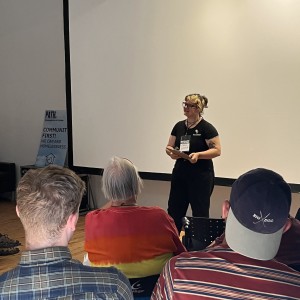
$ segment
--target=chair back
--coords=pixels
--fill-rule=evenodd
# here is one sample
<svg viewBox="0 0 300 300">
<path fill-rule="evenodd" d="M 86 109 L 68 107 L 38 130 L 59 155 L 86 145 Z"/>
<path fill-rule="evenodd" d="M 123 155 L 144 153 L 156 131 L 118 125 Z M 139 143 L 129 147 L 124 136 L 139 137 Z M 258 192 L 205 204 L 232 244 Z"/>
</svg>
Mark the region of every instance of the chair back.
<svg viewBox="0 0 300 300">
<path fill-rule="evenodd" d="M 155 275 L 153 275 L 145 277 L 139 278 L 129 278 L 129 280 L 131 285 L 134 298 L 135 299 L 143 300 L 150 299 L 152 292 L 159 277 L 159 274 Z"/>
<path fill-rule="evenodd" d="M 300 208 L 299 208 L 295 216 L 295 219 L 300 220 Z"/>
<path fill-rule="evenodd" d="M 11 200 L 15 200 L 16 178 L 16 168 L 15 163 L 1 162 L 0 163 L 0 193 L 11 193 Z"/>
<path fill-rule="evenodd" d="M 196 217 L 191 217 L 187 216 L 183 218 L 183 225 L 185 234 L 183 237 L 182 241 L 188 251 L 193 251 L 205 249 L 208 246 L 219 236 L 224 233 L 225 227 L 225 223 L 224 219 Z"/>
</svg>

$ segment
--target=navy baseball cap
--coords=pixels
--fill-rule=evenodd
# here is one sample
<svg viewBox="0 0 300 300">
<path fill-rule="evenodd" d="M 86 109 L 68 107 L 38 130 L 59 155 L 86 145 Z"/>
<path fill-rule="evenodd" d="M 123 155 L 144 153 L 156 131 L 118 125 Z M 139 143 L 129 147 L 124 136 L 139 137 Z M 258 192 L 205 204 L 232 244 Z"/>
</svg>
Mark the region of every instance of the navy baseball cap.
<svg viewBox="0 0 300 300">
<path fill-rule="evenodd" d="M 262 260 L 269 260 L 275 257 L 278 251 L 285 224 L 289 215 L 291 200 L 291 191 L 290 187 L 279 174 L 267 169 L 260 168 L 249 171 L 242 175 L 233 183 L 230 196 L 230 208 L 226 222 L 225 234 L 226 240 L 230 248 L 243 255 L 252 258 Z"/>
</svg>

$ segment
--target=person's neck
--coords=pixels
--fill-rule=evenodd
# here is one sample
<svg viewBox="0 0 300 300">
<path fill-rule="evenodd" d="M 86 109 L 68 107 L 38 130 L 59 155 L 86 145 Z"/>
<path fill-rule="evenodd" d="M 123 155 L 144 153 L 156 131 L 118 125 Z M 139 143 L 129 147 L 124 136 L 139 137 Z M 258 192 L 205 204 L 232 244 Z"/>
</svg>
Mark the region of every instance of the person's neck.
<svg viewBox="0 0 300 300">
<path fill-rule="evenodd" d="M 124 200 L 115 200 L 117 201 L 112 200 L 112 205 L 110 206 L 115 207 L 124 207 L 133 206 L 137 206 L 136 198 L 134 197 Z"/>
<path fill-rule="evenodd" d="M 34 234 L 34 233 L 31 234 L 25 233 L 25 249 L 28 250 L 35 250 L 47 248 L 52 247 L 68 247 L 68 244 L 70 239 L 69 235 L 64 232 L 63 233 L 56 238 L 57 239 L 52 239 L 44 236 L 43 234 L 39 233 Z"/>
<path fill-rule="evenodd" d="M 187 126 L 191 126 L 194 125 L 201 120 L 201 116 L 199 116 L 195 118 L 187 118 L 186 120 Z"/>
<path fill-rule="evenodd" d="M 53 247 L 68 247 L 68 243 L 62 242 L 56 242 L 52 243 L 46 242 L 34 242 L 26 241 L 25 244 L 25 249 L 28 250 L 35 250 L 48 248 Z"/>
<path fill-rule="evenodd" d="M 229 247 L 230 248 L 226 240 L 226 238 L 224 234 L 224 239 L 223 240 L 219 245 L 226 248 L 227 247 Z"/>
</svg>

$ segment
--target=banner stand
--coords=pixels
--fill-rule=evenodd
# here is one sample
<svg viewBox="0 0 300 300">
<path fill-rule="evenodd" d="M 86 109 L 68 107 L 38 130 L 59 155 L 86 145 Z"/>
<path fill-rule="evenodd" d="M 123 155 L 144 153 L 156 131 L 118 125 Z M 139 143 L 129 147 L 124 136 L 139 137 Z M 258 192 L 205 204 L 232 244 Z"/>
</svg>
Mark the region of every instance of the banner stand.
<svg viewBox="0 0 300 300">
<path fill-rule="evenodd" d="M 42 132 L 41 137 L 40 145 L 35 164 L 36 167 L 44 167 L 48 165 L 53 164 L 61 166 L 65 166 L 68 146 L 67 144 L 68 140 L 67 133 L 67 121 L 66 110 L 46 110 L 45 113 L 44 124 Z"/>
</svg>

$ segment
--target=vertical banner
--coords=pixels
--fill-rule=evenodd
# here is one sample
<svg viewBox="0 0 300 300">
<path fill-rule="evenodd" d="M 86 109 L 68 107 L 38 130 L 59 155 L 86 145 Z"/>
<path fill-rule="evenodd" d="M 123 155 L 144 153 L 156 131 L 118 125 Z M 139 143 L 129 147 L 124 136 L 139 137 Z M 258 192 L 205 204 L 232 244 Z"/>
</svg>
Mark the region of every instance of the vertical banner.
<svg viewBox="0 0 300 300">
<path fill-rule="evenodd" d="M 43 167 L 52 164 L 64 166 L 66 158 L 67 150 L 67 141 L 68 143 L 67 134 L 67 123 L 66 110 L 46 110 L 45 115 L 44 124 L 42 132 L 40 145 L 35 165 L 37 167 Z"/>
</svg>

